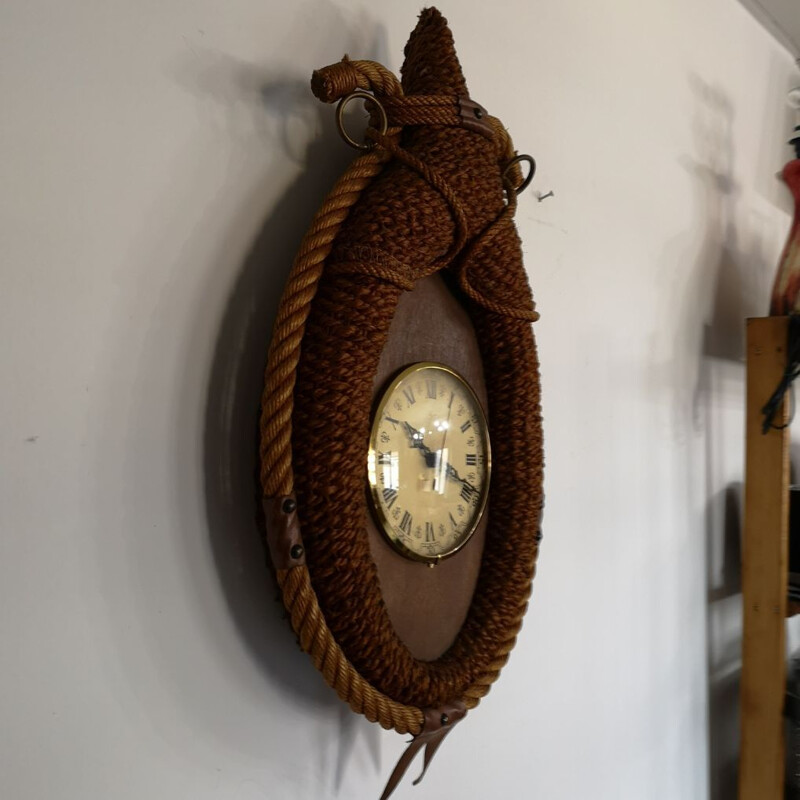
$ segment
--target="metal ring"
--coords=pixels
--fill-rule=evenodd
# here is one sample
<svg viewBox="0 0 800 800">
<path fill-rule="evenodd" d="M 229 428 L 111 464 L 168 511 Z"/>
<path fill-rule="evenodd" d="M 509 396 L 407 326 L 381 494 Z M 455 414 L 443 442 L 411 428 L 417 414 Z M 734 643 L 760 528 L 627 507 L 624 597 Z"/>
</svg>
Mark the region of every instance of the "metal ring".
<svg viewBox="0 0 800 800">
<path fill-rule="evenodd" d="M 516 165 L 525 162 L 529 164 L 530 168 L 528 175 L 524 179 L 522 183 L 515 191 L 517 195 L 521 194 L 530 184 L 536 171 L 536 163 L 533 157 L 527 154 L 522 154 L 514 157 L 507 165 L 503 171 L 502 178 L 505 179 L 512 168 Z"/>
<path fill-rule="evenodd" d="M 387 134 L 388 126 L 388 120 L 386 112 L 382 105 L 372 94 L 361 90 L 357 90 L 342 98 L 339 102 L 336 111 L 336 122 L 339 133 L 347 144 L 354 148 L 361 150 L 371 150 L 374 146 L 374 142 L 366 142 L 360 143 L 351 138 L 344 128 L 343 121 L 343 114 L 345 109 L 350 102 L 355 99 L 362 99 L 377 107 L 380 119 L 380 131 L 381 135 Z"/>
</svg>

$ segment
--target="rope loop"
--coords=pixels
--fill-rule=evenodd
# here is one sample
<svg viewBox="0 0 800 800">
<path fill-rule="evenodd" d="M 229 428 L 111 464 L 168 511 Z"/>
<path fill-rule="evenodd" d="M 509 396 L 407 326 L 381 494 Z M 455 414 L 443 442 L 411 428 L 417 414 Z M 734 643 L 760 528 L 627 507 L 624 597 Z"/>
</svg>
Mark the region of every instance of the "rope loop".
<svg viewBox="0 0 800 800">
<path fill-rule="evenodd" d="M 333 103 L 357 90 L 367 91 L 379 96 L 403 96 L 402 84 L 394 74 L 379 63 L 365 60 L 353 61 L 345 55 L 341 61 L 315 71 L 312 75 L 311 88 L 314 95 L 324 103 Z"/>
</svg>

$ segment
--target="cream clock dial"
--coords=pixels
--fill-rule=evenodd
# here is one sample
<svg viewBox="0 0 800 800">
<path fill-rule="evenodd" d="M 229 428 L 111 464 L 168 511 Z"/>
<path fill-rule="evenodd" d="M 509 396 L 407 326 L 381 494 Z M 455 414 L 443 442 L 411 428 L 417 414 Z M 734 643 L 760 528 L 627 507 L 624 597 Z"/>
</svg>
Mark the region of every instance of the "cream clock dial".
<svg viewBox="0 0 800 800">
<path fill-rule="evenodd" d="M 380 530 L 396 550 L 407 557 L 434 564 L 458 551 L 472 535 L 484 510 L 488 494 L 491 463 L 487 422 L 478 398 L 462 377 L 444 365 L 422 362 L 406 368 L 389 385 L 380 398 L 372 425 L 367 470 L 372 507 Z"/>
</svg>

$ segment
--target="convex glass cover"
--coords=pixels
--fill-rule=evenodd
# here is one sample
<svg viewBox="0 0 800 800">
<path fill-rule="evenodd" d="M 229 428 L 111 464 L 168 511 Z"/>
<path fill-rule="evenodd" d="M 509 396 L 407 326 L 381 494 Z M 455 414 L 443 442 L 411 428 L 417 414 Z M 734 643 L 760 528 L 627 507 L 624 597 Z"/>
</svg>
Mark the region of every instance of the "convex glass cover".
<svg viewBox="0 0 800 800">
<path fill-rule="evenodd" d="M 368 459 L 368 479 L 373 510 L 379 527 L 393 547 L 405 556 L 433 564 L 459 550 L 474 532 L 486 505 L 491 467 L 489 434 L 485 416 L 478 398 L 463 378 L 453 370 L 441 364 L 421 362 L 407 368 L 394 378 L 379 399 L 371 431 Z"/>
</svg>

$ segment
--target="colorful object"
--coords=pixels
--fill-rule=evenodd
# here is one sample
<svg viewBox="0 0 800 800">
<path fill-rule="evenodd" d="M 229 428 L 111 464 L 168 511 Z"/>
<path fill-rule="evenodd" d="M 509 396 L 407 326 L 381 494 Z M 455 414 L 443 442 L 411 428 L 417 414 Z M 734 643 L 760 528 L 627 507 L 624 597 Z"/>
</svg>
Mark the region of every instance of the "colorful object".
<svg viewBox="0 0 800 800">
<path fill-rule="evenodd" d="M 782 172 L 782 177 L 792 194 L 795 205 L 794 216 L 790 233 L 782 254 L 772 291 L 770 309 L 770 316 L 781 316 L 800 312 L 800 125 L 798 125 L 790 142 L 795 148 L 796 158 L 786 164 Z"/>
</svg>

